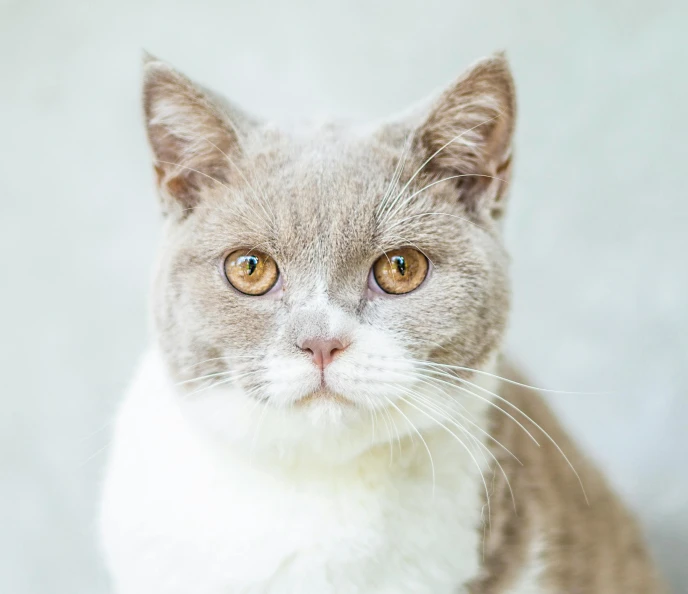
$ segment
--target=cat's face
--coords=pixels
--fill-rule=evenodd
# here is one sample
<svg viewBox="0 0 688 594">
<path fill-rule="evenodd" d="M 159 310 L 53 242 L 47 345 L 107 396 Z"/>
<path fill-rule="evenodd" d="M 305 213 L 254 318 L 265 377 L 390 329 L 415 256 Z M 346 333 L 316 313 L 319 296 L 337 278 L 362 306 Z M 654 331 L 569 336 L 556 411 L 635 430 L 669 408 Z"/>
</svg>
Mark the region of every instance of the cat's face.
<svg viewBox="0 0 688 594">
<path fill-rule="evenodd" d="M 512 82 L 502 57 L 479 64 L 436 102 L 435 107 L 417 121 L 387 124 L 372 131 L 334 125 L 290 133 L 251 120 L 214 98 L 159 61 L 146 66 L 146 112 L 163 204 L 168 216 L 154 296 L 156 327 L 161 348 L 184 405 L 206 425 L 234 440 L 258 442 L 277 449 L 332 439 L 345 451 L 407 432 L 456 404 L 456 381 L 445 364 L 474 368 L 484 365 L 498 350 L 509 308 L 506 263 L 497 221 L 502 210 L 514 108 Z M 384 417 L 408 419 L 407 426 L 385 424 L 376 437 L 370 426 Z"/>
</svg>

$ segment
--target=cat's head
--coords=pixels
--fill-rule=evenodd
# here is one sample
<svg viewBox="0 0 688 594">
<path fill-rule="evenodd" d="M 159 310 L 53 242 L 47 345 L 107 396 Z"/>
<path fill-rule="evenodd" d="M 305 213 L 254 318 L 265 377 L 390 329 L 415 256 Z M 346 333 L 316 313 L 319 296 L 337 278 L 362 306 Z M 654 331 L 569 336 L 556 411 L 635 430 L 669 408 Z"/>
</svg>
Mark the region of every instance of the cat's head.
<svg viewBox="0 0 688 594">
<path fill-rule="evenodd" d="M 514 86 L 505 57 L 499 55 L 475 64 L 426 109 L 402 119 L 368 127 L 333 124 L 287 131 L 247 115 L 154 58 L 145 63 L 145 116 L 166 223 L 154 292 L 154 313 L 158 341 L 184 407 L 209 429 L 233 441 L 282 452 L 300 448 L 331 450 L 343 458 L 376 442 L 395 439 L 456 406 L 477 406 L 478 400 L 455 386 L 469 387 L 452 374 L 470 380 L 471 373 L 458 368 L 480 368 L 493 359 L 500 346 L 508 311 L 507 257 L 501 241 L 500 224 L 508 183 L 515 109 Z"/>
</svg>

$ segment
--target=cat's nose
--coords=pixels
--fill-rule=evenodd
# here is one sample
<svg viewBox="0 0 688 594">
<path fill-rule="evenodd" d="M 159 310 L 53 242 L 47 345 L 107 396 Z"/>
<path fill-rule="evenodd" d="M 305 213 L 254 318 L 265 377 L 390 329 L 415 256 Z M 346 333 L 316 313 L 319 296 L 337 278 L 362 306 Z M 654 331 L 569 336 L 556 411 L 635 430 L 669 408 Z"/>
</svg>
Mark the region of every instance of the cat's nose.
<svg viewBox="0 0 688 594">
<path fill-rule="evenodd" d="M 345 343 L 338 339 L 307 339 L 298 341 L 298 346 L 305 352 L 310 355 L 314 363 L 323 370 L 334 360 L 335 356 L 339 354 L 349 346 L 349 342 Z"/>
</svg>

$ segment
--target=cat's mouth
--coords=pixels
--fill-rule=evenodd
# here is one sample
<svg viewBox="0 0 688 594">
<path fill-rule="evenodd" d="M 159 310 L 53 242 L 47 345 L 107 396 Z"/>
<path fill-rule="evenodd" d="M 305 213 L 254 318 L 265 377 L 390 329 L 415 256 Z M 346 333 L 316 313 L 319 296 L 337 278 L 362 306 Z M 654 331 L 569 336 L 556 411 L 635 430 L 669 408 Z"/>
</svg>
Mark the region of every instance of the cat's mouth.
<svg viewBox="0 0 688 594">
<path fill-rule="evenodd" d="M 334 403 L 346 406 L 352 406 L 353 402 L 342 394 L 333 391 L 323 386 L 307 394 L 296 401 L 295 406 L 304 407 L 315 403 L 322 402 Z"/>
</svg>

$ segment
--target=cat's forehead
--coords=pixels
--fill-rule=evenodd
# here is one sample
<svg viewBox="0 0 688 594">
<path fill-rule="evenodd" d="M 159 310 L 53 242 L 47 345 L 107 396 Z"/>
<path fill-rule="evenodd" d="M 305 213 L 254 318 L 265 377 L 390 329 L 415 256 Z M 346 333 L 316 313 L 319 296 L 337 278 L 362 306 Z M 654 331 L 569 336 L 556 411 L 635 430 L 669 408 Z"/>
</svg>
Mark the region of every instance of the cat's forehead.
<svg viewBox="0 0 688 594">
<path fill-rule="evenodd" d="M 379 187 L 392 173 L 399 152 L 396 147 L 381 141 L 377 136 L 353 126 L 331 124 L 313 129 L 306 129 L 297 133 L 281 134 L 274 140 L 263 143 L 257 158 L 261 163 L 263 182 L 279 202 L 299 197 L 298 204 L 305 206 L 326 206 L 330 197 L 350 197 L 353 201 L 370 202 L 366 190 L 377 191 Z"/>
<path fill-rule="evenodd" d="M 390 188 L 390 182 L 400 154 L 395 147 L 381 141 L 374 136 L 352 128 L 330 126 L 305 133 L 286 135 L 256 155 L 256 168 L 254 177 L 257 184 L 256 193 L 262 192 L 269 208 L 282 227 L 311 234 L 354 233 L 368 226 L 382 197 Z"/>
</svg>

